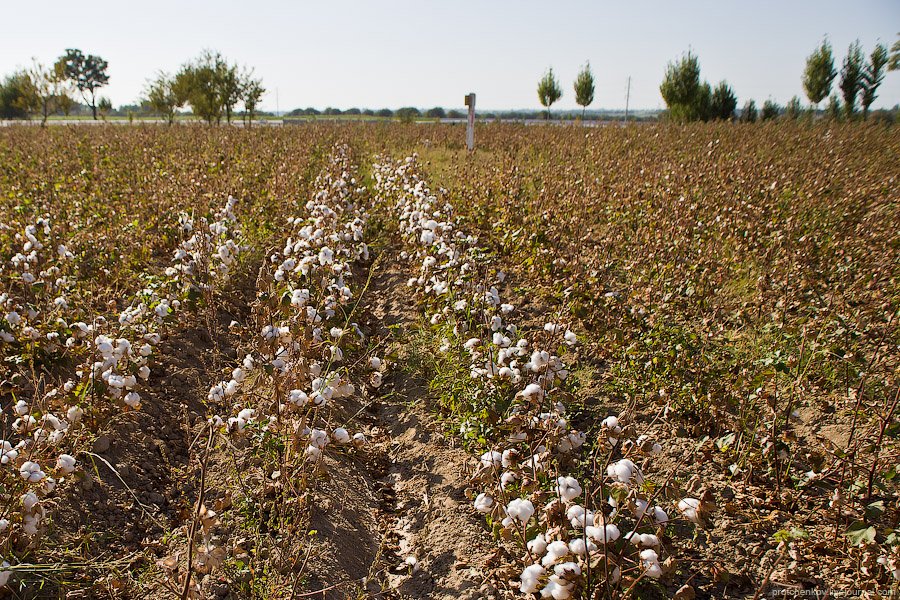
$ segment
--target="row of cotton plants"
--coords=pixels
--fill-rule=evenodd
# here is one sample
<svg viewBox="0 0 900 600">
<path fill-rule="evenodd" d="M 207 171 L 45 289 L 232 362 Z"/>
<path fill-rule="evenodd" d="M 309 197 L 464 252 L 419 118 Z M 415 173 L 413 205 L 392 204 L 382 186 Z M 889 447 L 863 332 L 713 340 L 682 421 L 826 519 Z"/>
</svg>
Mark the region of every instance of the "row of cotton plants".
<svg viewBox="0 0 900 600">
<path fill-rule="evenodd" d="M 659 443 L 618 416 L 607 417 L 591 442 L 568 422 L 566 404 L 569 367 L 564 360 L 578 343 L 578 336 L 555 318 L 536 331 L 520 327 L 515 321 L 516 307 L 502 300 L 499 290 L 506 278 L 501 272 L 492 277 L 483 275 L 490 267 L 477 251 L 477 239 L 459 230 L 452 206 L 438 198 L 420 176 L 415 156 L 398 163 L 385 161 L 374 168 L 378 199 L 394 208 L 414 273 L 408 284 L 417 292 L 429 323 L 443 338 L 440 350 L 448 360 L 467 360 L 471 381 L 466 402 L 499 415 L 491 428 L 470 418 L 462 423 L 462 435 L 477 427 L 489 446 L 479 459 L 472 479 L 478 489 L 474 504 L 503 537 L 518 547 L 520 561 L 513 584 L 523 593 L 559 599 L 592 595 L 600 590 L 613 590 L 614 596 L 626 593 L 642 580 L 660 579 L 672 565 L 664 541 L 670 522 L 677 517 L 698 524 L 707 508 L 697 497 L 666 501 L 662 487 L 645 474 L 663 449 Z"/>
<path fill-rule="evenodd" d="M 4 490 L 0 523 L 0 547 L 6 556 L 38 544 L 46 512 L 44 498 L 80 468 L 76 458 L 90 443 L 94 435 L 116 414 L 141 408 L 141 390 L 151 375 L 151 358 L 167 324 L 175 320 L 175 311 L 180 307 L 182 254 L 177 251 L 167 280 L 160 278 L 135 294 L 118 315 L 94 315 L 69 301 L 77 282 L 78 268 L 74 254 L 54 235 L 49 218 L 45 216 L 16 236 L 23 246 L 3 267 L 2 279 L 8 290 L 0 295 L 3 318 L 0 327 L 0 346 L 5 357 L 25 357 L 41 361 L 50 376 L 32 380 L 26 367 L 9 375 L 15 404 L 3 407 L 4 439 L 0 440 L 0 458 Z M 220 223 L 234 221 L 231 198 L 210 229 L 222 247 L 239 250 Z M 225 264 L 218 247 L 204 262 Z M 0 572 L 2 583 L 7 583 L 10 571 Z M 223 268 L 218 268 L 217 277 L 223 277 Z"/>
<path fill-rule="evenodd" d="M 354 269 L 369 259 L 369 251 L 363 235 L 367 217 L 363 203 L 364 191 L 347 147 L 337 145 L 316 181 L 312 199 L 294 206 L 294 214 L 287 218 L 287 234 L 280 248 L 269 256 L 260 272 L 250 324 L 233 324 L 232 330 L 242 334 L 241 358 L 226 369 L 223 379 L 211 383 L 207 400 L 216 413 L 208 422 L 232 446 L 243 450 L 239 469 L 261 467 L 262 481 L 276 483 L 259 494 L 262 502 L 278 503 L 278 514 L 297 504 L 312 476 L 325 470 L 328 453 L 351 452 L 367 444 L 364 433 L 352 430 L 340 402 L 357 393 L 360 385 L 379 386 L 384 364 L 374 355 L 356 370 L 349 356 L 363 347 L 364 336 L 352 317 L 361 284 Z M 194 541 L 200 550 L 198 561 L 191 568 L 200 575 L 191 585 L 198 592 L 204 589 L 206 575 L 227 558 L 226 547 L 205 524 Z M 270 557 L 275 561 L 278 550 L 273 548 Z M 281 545 L 290 536 L 280 536 Z"/>
</svg>

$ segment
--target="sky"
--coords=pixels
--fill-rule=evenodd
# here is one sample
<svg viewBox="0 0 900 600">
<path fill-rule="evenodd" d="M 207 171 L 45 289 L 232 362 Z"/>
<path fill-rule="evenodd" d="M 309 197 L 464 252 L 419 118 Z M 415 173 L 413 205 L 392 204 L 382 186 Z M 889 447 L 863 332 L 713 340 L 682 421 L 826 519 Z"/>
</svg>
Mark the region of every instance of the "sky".
<svg viewBox="0 0 900 600">
<path fill-rule="evenodd" d="M 155 0 L 132 9 L 129 2 L 96 0 L 86 4 L 48 0 L 32 6 L 0 0 L 4 24 L 0 38 L 0 76 L 30 65 L 33 58 L 49 65 L 70 46 L 107 59 L 110 83 L 103 91 L 116 106 L 137 102 L 147 82 L 158 70 L 172 72 L 205 49 L 218 50 L 232 62 L 254 68 L 267 90 L 261 109 L 287 111 L 297 107 L 397 108 L 402 106 L 464 108 L 464 94 L 476 92 L 478 109 L 538 109 L 537 81 L 552 66 L 564 92 L 554 109 L 577 109 L 572 84 L 581 66 L 589 60 L 597 84 L 593 108 L 617 109 L 625 107 L 627 80 L 631 77 L 630 107 L 634 109 L 665 108 L 658 89 L 667 64 L 690 49 L 700 58 L 701 76 L 713 85 L 726 78 L 738 97 L 740 106 L 751 97 L 760 105 L 768 98 L 784 105 L 795 94 L 805 99 L 800 81 L 806 58 L 827 34 L 835 52 L 838 69 L 849 44 L 859 38 L 867 55 L 879 41 L 891 47 L 900 33 L 900 0 L 753 0 L 606 2 L 601 1 L 369 0 L 310 2 L 302 0 L 236 1 Z M 887 73 L 874 107 L 889 107 L 900 103 L 900 73 Z"/>
</svg>

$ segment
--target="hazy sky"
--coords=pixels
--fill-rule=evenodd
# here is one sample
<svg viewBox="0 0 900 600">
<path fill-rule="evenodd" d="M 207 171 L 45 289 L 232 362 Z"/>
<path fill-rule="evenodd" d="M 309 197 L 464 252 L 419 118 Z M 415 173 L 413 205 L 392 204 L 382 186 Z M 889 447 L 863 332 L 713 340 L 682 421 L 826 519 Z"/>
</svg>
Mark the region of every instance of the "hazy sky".
<svg viewBox="0 0 900 600">
<path fill-rule="evenodd" d="M 632 76 L 631 107 L 655 108 L 664 106 L 658 90 L 666 64 L 690 47 L 700 57 L 702 77 L 714 83 L 727 78 L 742 103 L 752 97 L 760 104 L 769 97 L 782 104 L 796 94 L 802 96 L 801 77 L 805 58 L 827 33 L 840 63 L 850 42 L 859 37 L 867 55 L 878 40 L 891 46 L 900 31 L 900 0 L 838 1 L 827 0 L 677 1 L 612 2 L 590 1 L 447 1 L 371 0 L 314 2 L 283 0 L 264 2 L 161 0 L 140 3 L 100 0 L 84 3 L 45 0 L 35 5 L 0 2 L 3 25 L 0 37 L 0 75 L 29 64 L 32 57 L 49 64 L 69 46 L 104 57 L 109 63 L 110 84 L 104 91 L 116 105 L 136 102 L 148 78 L 160 69 L 172 72 L 205 48 L 217 49 L 234 62 L 254 67 L 269 91 L 261 106 L 267 110 L 303 107 L 462 107 L 465 93 L 475 91 L 479 108 L 539 108 L 535 85 L 545 70 L 552 65 L 565 93 L 554 108 L 576 108 L 572 83 L 581 65 L 589 59 L 598 85 L 594 107 L 624 108 L 627 76 Z M 900 71 L 887 74 L 875 107 L 900 104 Z"/>
</svg>

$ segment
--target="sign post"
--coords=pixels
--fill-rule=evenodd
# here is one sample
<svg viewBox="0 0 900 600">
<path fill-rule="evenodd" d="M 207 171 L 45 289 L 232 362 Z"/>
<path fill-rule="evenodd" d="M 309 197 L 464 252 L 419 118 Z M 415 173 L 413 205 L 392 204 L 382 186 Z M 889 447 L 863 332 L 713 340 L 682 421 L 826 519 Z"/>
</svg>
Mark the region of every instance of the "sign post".
<svg viewBox="0 0 900 600">
<path fill-rule="evenodd" d="M 476 96 L 475 93 L 471 93 L 465 96 L 465 104 L 468 108 L 468 113 L 466 137 L 466 142 L 468 150 L 471 153 L 474 149 L 474 135 L 475 113 L 475 100 Z"/>
</svg>

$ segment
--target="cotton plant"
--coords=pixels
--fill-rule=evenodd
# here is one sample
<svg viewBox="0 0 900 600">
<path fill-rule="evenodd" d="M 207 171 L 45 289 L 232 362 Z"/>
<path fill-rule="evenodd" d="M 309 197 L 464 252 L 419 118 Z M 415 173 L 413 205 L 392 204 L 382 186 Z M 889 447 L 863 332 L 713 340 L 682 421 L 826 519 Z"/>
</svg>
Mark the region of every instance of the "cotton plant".
<svg viewBox="0 0 900 600">
<path fill-rule="evenodd" d="M 428 323 L 444 335 L 439 352 L 468 361 L 471 395 L 491 400 L 503 415 L 487 441 L 492 447 L 478 456 L 473 476 L 473 509 L 487 517 L 504 536 L 521 547 L 519 591 L 551 598 L 571 598 L 582 589 L 597 587 L 623 591 L 639 578 L 657 579 L 664 574 L 666 551 L 661 541 L 672 513 L 697 524 L 702 508 L 698 499 L 684 498 L 674 507 L 650 493 L 644 469 L 664 449 L 646 433 L 634 439 L 623 415 L 611 415 L 603 421 L 594 446 L 611 457 L 601 471 L 584 480 L 565 472 L 576 462 L 588 436 L 570 425 L 565 401 L 569 368 L 566 357 L 579 343 L 578 335 L 567 325 L 553 318 L 537 330 L 526 330 L 515 323 L 516 307 L 502 298 L 501 291 L 506 275 L 498 271 L 493 279 L 471 275 L 490 267 L 476 251 L 475 238 L 459 230 L 451 204 L 439 201 L 419 174 L 415 155 L 399 163 L 387 161 L 375 165 L 376 192 L 385 203 L 392 203 L 406 245 L 402 257 L 411 263 L 412 272 L 407 285 L 417 293 Z M 463 422 L 462 432 L 476 425 Z"/>
</svg>

